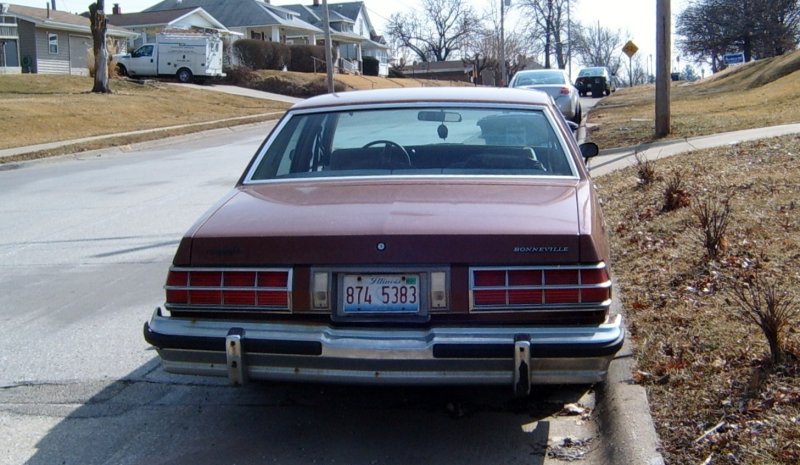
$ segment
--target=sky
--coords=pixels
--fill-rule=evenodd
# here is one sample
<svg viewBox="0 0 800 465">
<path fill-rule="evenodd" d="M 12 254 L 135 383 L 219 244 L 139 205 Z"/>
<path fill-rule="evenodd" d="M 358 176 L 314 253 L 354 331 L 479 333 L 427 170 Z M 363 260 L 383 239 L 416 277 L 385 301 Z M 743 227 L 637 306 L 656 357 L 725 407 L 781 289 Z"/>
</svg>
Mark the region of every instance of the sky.
<svg viewBox="0 0 800 465">
<path fill-rule="evenodd" d="M 655 48 L 656 0 L 575 0 L 573 10 L 578 21 L 586 25 L 598 23 L 603 27 L 622 32 L 623 41 L 632 40 L 639 48 L 637 55 L 642 61 L 643 66 L 647 67 L 647 62 L 654 62 L 656 52 Z M 389 18 L 395 12 L 407 13 L 421 4 L 420 0 L 364 0 L 371 20 L 378 34 L 383 34 Z M 114 3 L 119 3 L 123 13 L 138 12 L 158 2 L 160 0 L 106 0 L 105 10 L 109 14 Z M 58 10 L 78 13 L 87 11 L 91 0 L 56 0 Z M 675 24 L 675 16 L 687 6 L 688 0 L 671 0 L 673 32 Z M 45 8 L 48 0 L 0 0 L 10 3 Z M 512 30 L 519 22 L 519 15 L 514 12 L 515 0 L 512 0 L 512 5 L 505 27 Z M 500 2 L 501 0 L 464 0 L 471 2 L 479 12 L 488 9 L 491 1 Z M 271 0 L 274 5 L 301 4 L 311 4 L 313 0 Z M 683 67 L 685 63 L 678 65 L 676 60 L 678 53 L 673 49 L 673 67 Z M 329 0 L 331 4 L 337 0 Z"/>
</svg>

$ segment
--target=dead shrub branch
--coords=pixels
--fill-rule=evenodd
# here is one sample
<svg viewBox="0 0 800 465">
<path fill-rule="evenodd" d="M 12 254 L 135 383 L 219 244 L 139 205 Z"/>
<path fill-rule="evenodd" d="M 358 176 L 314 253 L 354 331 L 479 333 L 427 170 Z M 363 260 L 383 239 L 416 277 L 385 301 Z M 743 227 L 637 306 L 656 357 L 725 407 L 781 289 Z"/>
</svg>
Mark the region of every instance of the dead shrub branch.
<svg viewBox="0 0 800 465">
<path fill-rule="evenodd" d="M 701 199 L 692 209 L 693 213 L 699 224 L 701 238 L 707 255 L 711 259 L 716 259 L 721 251 L 724 250 L 726 244 L 725 235 L 728 227 L 731 210 L 730 204 L 728 200 Z"/>
<path fill-rule="evenodd" d="M 728 294 L 737 308 L 739 315 L 758 326 L 767 340 L 770 350 L 771 360 L 774 365 L 783 365 L 786 361 L 787 349 L 784 344 L 784 336 L 787 329 L 797 324 L 797 320 L 800 315 L 800 306 L 782 286 L 777 279 L 763 275 L 757 263 L 752 270 L 733 279 Z"/>
</svg>

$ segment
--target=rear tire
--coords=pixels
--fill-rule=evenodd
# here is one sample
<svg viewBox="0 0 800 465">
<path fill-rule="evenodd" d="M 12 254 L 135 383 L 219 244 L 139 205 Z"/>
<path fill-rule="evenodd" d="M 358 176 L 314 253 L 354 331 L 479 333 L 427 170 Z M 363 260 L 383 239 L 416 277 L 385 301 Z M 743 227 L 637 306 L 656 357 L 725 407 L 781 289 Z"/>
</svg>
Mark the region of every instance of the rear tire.
<svg viewBox="0 0 800 465">
<path fill-rule="evenodd" d="M 572 119 L 573 122 L 579 125 L 581 124 L 582 118 L 582 109 L 580 105 L 577 105 L 575 113 Z"/>
<path fill-rule="evenodd" d="M 123 76 L 124 77 L 129 75 L 125 66 L 121 64 L 118 64 L 116 68 L 117 73 L 119 76 Z"/>
<path fill-rule="evenodd" d="M 177 71 L 176 76 L 177 80 L 182 83 L 189 83 L 193 80 L 192 79 L 193 76 L 191 71 L 187 68 L 182 68 Z"/>
</svg>

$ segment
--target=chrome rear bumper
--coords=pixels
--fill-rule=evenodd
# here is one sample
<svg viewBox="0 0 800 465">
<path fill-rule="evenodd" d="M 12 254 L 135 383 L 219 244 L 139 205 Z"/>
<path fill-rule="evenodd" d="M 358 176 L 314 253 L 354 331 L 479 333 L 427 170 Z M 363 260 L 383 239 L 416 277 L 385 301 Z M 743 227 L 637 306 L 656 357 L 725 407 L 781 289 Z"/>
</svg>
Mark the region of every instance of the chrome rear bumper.
<svg viewBox="0 0 800 465">
<path fill-rule="evenodd" d="M 605 378 L 610 361 L 623 344 L 624 330 L 621 315 L 612 316 L 604 324 L 593 326 L 532 326 L 528 327 L 490 326 L 467 326 L 424 328 L 341 328 L 325 324 L 309 323 L 301 324 L 194 320 L 166 317 L 157 309 L 150 321 L 144 325 L 145 339 L 157 348 L 165 370 L 174 373 L 217 376 L 228 376 L 234 384 L 244 383 L 248 378 L 268 380 L 400 384 L 506 384 L 512 386 L 517 394 L 525 395 L 531 384 L 579 384 L 599 382 Z"/>
</svg>

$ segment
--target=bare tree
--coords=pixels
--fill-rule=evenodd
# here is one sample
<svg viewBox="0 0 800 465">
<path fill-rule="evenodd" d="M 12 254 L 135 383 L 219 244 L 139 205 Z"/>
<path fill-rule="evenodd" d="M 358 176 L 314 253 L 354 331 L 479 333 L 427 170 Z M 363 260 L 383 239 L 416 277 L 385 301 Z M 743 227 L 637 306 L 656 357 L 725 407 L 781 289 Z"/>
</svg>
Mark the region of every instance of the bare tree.
<svg viewBox="0 0 800 465">
<path fill-rule="evenodd" d="M 628 85 L 633 86 L 648 83 L 652 81 L 653 77 L 646 68 L 641 55 L 638 54 L 629 60 L 621 60 L 621 67 L 627 68 L 626 72 L 618 71 L 618 77 L 623 83 L 632 79 L 632 82 L 628 82 Z"/>
<path fill-rule="evenodd" d="M 492 71 L 494 84 L 502 81 L 500 62 L 500 49 L 501 45 L 500 34 L 500 11 L 496 2 L 492 2 L 485 11 L 483 24 L 479 32 L 473 35 L 465 48 L 465 62 L 473 65 L 479 74 L 485 71 Z M 531 57 L 536 55 L 537 51 L 535 42 L 528 40 L 527 35 L 518 31 L 527 29 L 527 27 L 522 27 L 518 24 L 512 25 L 505 23 L 504 53 L 508 75 L 511 76 L 519 70 L 526 68 L 531 60 Z M 479 82 L 485 84 L 490 82 Z"/>
<path fill-rule="evenodd" d="M 568 10 L 571 6 L 571 0 L 521 0 L 520 7 L 530 19 L 530 40 L 541 42 L 544 56 L 544 68 L 551 68 L 551 56 L 555 55 L 557 67 L 563 69 L 568 65 L 566 51 L 568 45 L 565 38 L 567 35 L 566 30 L 568 26 L 567 20 L 569 15 Z"/>
<path fill-rule="evenodd" d="M 422 0 L 422 11 L 416 11 L 406 14 L 396 13 L 391 16 L 387 27 L 389 36 L 412 51 L 422 62 L 437 61 L 445 61 L 455 53 L 461 50 L 472 34 L 479 30 L 480 20 L 469 3 L 461 0 Z"/>
<path fill-rule="evenodd" d="M 93 50 L 95 63 L 94 82 L 92 92 L 97 93 L 112 93 L 109 84 L 108 64 L 109 56 L 106 40 L 107 34 L 107 22 L 104 10 L 104 0 L 99 0 L 89 6 L 91 26 L 90 24 L 93 40 Z"/>
<path fill-rule="evenodd" d="M 488 28 L 483 28 L 472 36 L 469 43 L 465 48 L 464 53 L 465 57 L 461 60 L 466 64 L 472 65 L 473 69 L 474 84 L 491 84 L 482 80 L 484 71 L 491 70 L 495 72 L 499 69 L 498 56 L 498 42 L 497 38 L 492 30 Z"/>
<path fill-rule="evenodd" d="M 620 30 L 614 31 L 603 27 L 598 24 L 590 27 L 581 26 L 577 27 L 578 31 L 575 35 L 573 51 L 583 64 L 587 66 L 607 66 L 612 74 L 617 75 L 622 63 L 621 62 L 619 51 L 623 44 L 622 33 Z"/>
</svg>

